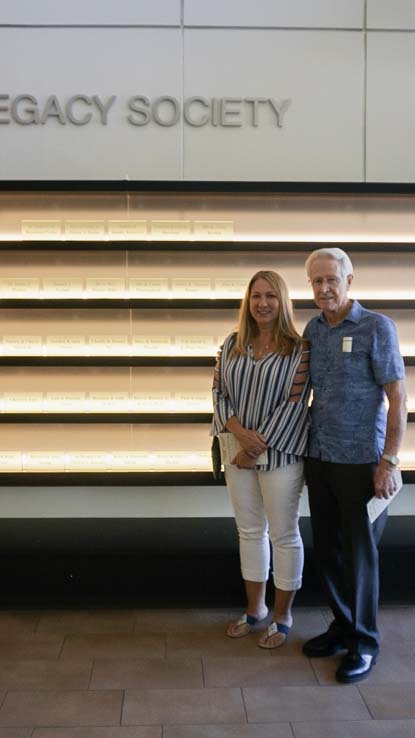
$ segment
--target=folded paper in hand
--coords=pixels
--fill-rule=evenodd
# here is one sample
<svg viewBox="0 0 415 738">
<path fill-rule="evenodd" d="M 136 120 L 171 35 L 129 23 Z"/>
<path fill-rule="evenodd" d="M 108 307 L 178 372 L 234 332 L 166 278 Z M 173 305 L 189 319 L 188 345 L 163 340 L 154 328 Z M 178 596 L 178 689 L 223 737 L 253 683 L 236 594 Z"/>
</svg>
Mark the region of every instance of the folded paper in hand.
<svg viewBox="0 0 415 738">
<path fill-rule="evenodd" d="M 232 464 L 233 460 L 242 448 L 235 435 L 229 432 L 227 432 L 218 434 L 221 452 L 222 464 Z M 256 465 L 263 465 L 268 464 L 268 455 L 267 451 L 263 451 L 255 460 Z"/>
<path fill-rule="evenodd" d="M 396 485 L 396 489 L 393 495 L 388 498 L 379 498 L 375 496 L 371 498 L 367 504 L 367 509 L 370 522 L 373 523 L 395 498 L 403 485 L 401 473 L 399 469 L 394 469 L 393 475 Z"/>
</svg>

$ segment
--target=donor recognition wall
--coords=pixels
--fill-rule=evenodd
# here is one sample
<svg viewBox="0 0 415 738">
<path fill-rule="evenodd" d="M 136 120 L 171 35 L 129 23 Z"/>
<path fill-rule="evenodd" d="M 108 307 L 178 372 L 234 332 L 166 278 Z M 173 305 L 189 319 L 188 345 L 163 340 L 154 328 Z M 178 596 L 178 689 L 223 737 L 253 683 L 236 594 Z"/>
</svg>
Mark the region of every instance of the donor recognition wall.
<svg viewBox="0 0 415 738">
<path fill-rule="evenodd" d="M 411 137 L 415 122 L 415 101 L 410 93 L 415 57 L 415 16 L 408 1 L 397 0 L 392 14 L 387 3 L 379 0 L 323 0 L 295 2 L 232 0 L 154 0 L 150 3 L 75 2 L 59 10 L 45 0 L 17 4 L 4 0 L 0 9 L 0 289 L 1 307 L 0 366 L 1 470 L 5 516 L 48 516 L 117 515 L 178 517 L 231 516 L 224 489 L 213 484 L 210 468 L 211 373 L 217 347 L 236 322 L 238 304 L 250 275 L 260 267 L 280 270 L 289 284 L 300 330 L 315 312 L 303 267 L 308 252 L 320 244 L 343 244 L 357 266 L 353 296 L 391 316 L 397 324 L 408 377 L 410 416 L 401 458 L 406 488 L 392 505 L 396 515 L 415 511 L 409 491 L 415 472 L 415 390 L 414 295 L 415 161 Z M 389 190 L 409 184 L 408 193 L 391 196 Z M 89 485 L 86 497 L 73 493 L 78 484 Z M 339 183 L 350 183 L 350 194 L 339 194 Z M 366 185 L 365 195 L 353 194 L 353 186 Z M 374 184 L 385 186 L 385 194 L 375 194 Z M 44 484 L 31 496 L 32 485 Z"/>
</svg>

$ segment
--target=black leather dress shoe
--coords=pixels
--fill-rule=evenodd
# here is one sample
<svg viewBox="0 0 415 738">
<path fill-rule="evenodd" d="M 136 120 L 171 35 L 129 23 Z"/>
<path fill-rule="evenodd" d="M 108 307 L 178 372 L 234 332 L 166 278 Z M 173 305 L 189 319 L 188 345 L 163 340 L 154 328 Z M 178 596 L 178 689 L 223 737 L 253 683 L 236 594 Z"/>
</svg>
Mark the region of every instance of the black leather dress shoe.
<svg viewBox="0 0 415 738">
<path fill-rule="evenodd" d="M 346 646 L 342 637 L 338 634 L 329 630 L 324 633 L 306 642 L 303 646 L 303 652 L 306 656 L 314 658 L 320 658 L 334 655 L 340 651 L 345 650 Z"/>
<path fill-rule="evenodd" d="M 370 654 L 361 654 L 354 652 L 349 652 L 343 658 L 336 672 L 336 681 L 347 684 L 356 682 L 365 679 L 369 674 L 374 664 L 376 664 L 377 656 Z"/>
</svg>

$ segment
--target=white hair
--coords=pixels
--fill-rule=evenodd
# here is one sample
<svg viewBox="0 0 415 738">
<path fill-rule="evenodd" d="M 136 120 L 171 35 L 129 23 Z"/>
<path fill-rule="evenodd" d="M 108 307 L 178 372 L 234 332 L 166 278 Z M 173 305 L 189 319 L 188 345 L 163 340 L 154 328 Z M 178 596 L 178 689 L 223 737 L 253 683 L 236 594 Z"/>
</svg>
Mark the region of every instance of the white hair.
<svg viewBox="0 0 415 738">
<path fill-rule="evenodd" d="M 317 258 L 328 257 L 337 261 L 340 266 L 341 275 L 346 279 L 349 275 L 353 275 L 353 266 L 350 258 L 342 249 L 335 247 L 323 247 L 312 252 L 308 257 L 305 263 L 305 267 L 308 278 L 310 278 L 310 274 L 312 265 Z"/>
</svg>

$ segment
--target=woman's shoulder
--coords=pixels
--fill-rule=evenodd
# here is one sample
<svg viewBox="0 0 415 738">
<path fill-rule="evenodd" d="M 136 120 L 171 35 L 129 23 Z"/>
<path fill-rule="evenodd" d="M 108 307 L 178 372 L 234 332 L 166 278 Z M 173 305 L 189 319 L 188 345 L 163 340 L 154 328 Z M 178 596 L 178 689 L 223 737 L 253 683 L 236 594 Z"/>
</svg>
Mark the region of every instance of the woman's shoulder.
<svg viewBox="0 0 415 738">
<path fill-rule="evenodd" d="M 235 345 L 237 337 L 237 332 L 235 331 L 226 336 L 226 337 L 223 342 L 222 347 L 223 350 L 227 350 L 231 349 Z"/>
</svg>

